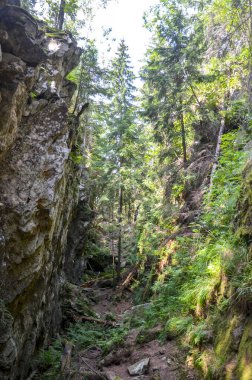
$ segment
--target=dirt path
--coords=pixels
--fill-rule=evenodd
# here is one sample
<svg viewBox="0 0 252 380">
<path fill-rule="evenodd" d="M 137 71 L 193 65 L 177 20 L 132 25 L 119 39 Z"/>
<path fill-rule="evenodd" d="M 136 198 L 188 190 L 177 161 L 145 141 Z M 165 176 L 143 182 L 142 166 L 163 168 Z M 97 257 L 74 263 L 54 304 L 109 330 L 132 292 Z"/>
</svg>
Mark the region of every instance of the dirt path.
<svg viewBox="0 0 252 380">
<path fill-rule="evenodd" d="M 93 306 L 93 310 L 102 317 L 108 312 L 116 316 L 117 321 L 120 321 L 123 316 L 125 312 L 133 307 L 133 303 L 131 295 L 126 293 L 124 297 L 116 300 L 116 294 L 114 289 L 110 288 L 99 288 L 94 290 L 95 294 L 95 298 L 98 303 Z"/>
<path fill-rule="evenodd" d="M 93 347 L 77 354 L 75 357 L 75 375 L 70 378 L 74 380 L 133 380 L 194 380 L 198 379 L 194 371 L 185 366 L 185 355 L 178 347 L 174 341 L 168 341 L 162 344 L 155 338 L 155 329 L 150 332 L 151 340 L 140 344 L 138 339 L 141 328 L 131 330 L 122 345 L 113 349 L 107 356 L 102 357 L 102 353 L 99 347 Z M 114 324 L 121 324 L 125 314 L 135 314 L 135 309 L 130 294 L 126 292 L 124 296 L 118 299 L 114 290 L 110 288 L 99 288 L 94 287 L 83 290 L 93 302 L 93 309 L 97 316 L 104 319 L 106 315 L 110 314 L 115 317 Z M 145 364 L 144 370 L 136 370 L 136 363 L 140 363 L 137 367 L 141 367 L 141 362 Z M 129 372 L 130 367 L 133 372 L 131 376 Z M 136 372 L 134 376 L 134 368 Z M 109 327 L 104 326 L 105 329 Z"/>
</svg>

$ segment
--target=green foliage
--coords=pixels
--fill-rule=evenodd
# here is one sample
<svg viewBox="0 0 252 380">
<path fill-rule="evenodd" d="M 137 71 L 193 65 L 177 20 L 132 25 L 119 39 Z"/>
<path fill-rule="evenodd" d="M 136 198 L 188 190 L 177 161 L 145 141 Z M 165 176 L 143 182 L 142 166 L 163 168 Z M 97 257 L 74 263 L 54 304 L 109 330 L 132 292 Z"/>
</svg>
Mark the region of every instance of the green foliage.
<svg viewBox="0 0 252 380">
<path fill-rule="evenodd" d="M 38 367 L 41 373 L 43 374 L 42 377 L 43 380 L 54 380 L 57 376 L 60 370 L 61 361 L 62 349 L 63 351 L 62 345 L 62 341 L 63 340 L 59 339 L 58 340 L 54 340 L 54 341 L 48 349 L 41 350 L 37 362 Z"/>
<path fill-rule="evenodd" d="M 246 139 L 240 142 L 239 134 L 235 131 L 224 135 L 222 139 L 222 146 L 221 144 L 222 154 L 219 161 L 219 167 L 215 174 L 213 189 L 205 198 L 205 209 L 206 211 L 202 220 L 203 227 L 211 230 L 211 234 L 222 236 L 224 234 L 230 231 L 230 225 L 234 219 L 235 208 L 240 190 L 242 175 L 242 170 L 244 167 L 246 159 L 246 153 L 242 150 L 242 146 L 246 143 Z M 223 213 L 219 211 L 223 209 Z"/>
<path fill-rule="evenodd" d="M 142 75 L 145 82 L 143 89 L 143 105 L 144 109 L 143 114 L 146 119 L 151 121 L 154 127 L 155 137 L 158 142 L 162 143 L 163 148 L 162 150 L 170 163 L 180 156 L 183 156 L 184 165 L 186 165 L 187 158 L 187 146 L 190 142 L 191 138 L 191 133 L 192 111 L 190 108 L 190 103 L 199 103 L 195 88 L 194 82 L 199 76 L 198 65 L 202 60 L 201 55 L 204 49 L 202 32 L 196 14 L 189 16 L 187 9 L 176 2 L 172 0 L 164 2 L 160 2 L 153 10 L 152 18 L 146 22 L 146 26 L 153 32 L 153 42 L 147 53 L 146 60 L 147 61 L 142 71 Z M 197 43 L 197 50 L 194 48 Z"/>
<path fill-rule="evenodd" d="M 91 131 L 92 146 L 90 145 L 89 159 L 88 164 L 90 172 L 90 186 L 94 195 L 92 206 L 100 216 L 100 225 L 104 232 L 99 244 L 102 250 L 102 245 L 109 245 L 113 251 L 113 255 L 118 257 L 117 262 L 118 268 L 121 261 L 121 256 L 127 254 L 127 261 L 133 261 L 136 250 L 136 235 L 132 230 L 132 225 L 141 203 L 143 169 L 142 165 L 144 156 L 144 139 L 141 127 L 136 117 L 134 75 L 130 63 L 130 59 L 125 41 L 123 39 L 119 44 L 115 57 L 111 60 L 109 68 L 104 76 L 105 88 L 103 96 L 106 96 L 104 101 L 100 101 L 91 116 L 94 127 Z"/>
<path fill-rule="evenodd" d="M 37 363 L 40 373 L 41 379 L 46 380 L 53 380 L 57 378 L 60 372 L 61 360 L 61 356 L 63 351 L 64 343 L 69 341 L 73 346 L 72 361 L 74 361 L 79 351 L 94 347 L 98 347 L 102 350 L 102 354 L 105 355 L 112 350 L 116 349 L 124 344 L 125 337 L 128 333 L 129 328 L 128 324 L 124 324 L 118 327 L 113 328 L 94 323 L 84 322 L 86 323 L 77 323 L 70 325 L 64 335 L 53 342 L 48 349 L 45 349 L 40 352 Z M 114 320 L 114 316 L 110 314 L 107 315 L 107 320 Z"/>
<path fill-rule="evenodd" d="M 89 323 L 85 323 L 85 325 L 84 326 L 81 322 L 76 324 L 72 325 L 69 329 L 67 333 L 69 340 L 71 340 L 78 350 L 89 348 L 95 344 L 99 345 L 97 346 L 103 345 L 104 342 L 108 336 L 108 331 L 102 327 L 95 324 Z"/>
<path fill-rule="evenodd" d="M 137 102 L 134 84 L 135 79 L 125 41 L 121 41 L 114 57 L 106 68 L 101 67 L 95 41 L 82 38 L 83 52 L 80 65 L 66 77 L 78 86 L 70 112 L 76 117 L 84 104 L 90 104 L 88 111 L 81 115 L 77 141 L 69 157 L 77 165 L 88 166 L 89 176 L 86 182 L 89 192 L 88 200 L 90 209 L 95 210 L 97 217 L 87 237 L 85 252 L 90 259 L 103 260 L 118 255 L 118 263 L 125 254 L 127 264 L 138 265 L 138 277 L 132 285 L 137 303 L 146 302 L 151 296 L 151 302 L 133 315 L 122 327 L 113 329 L 90 323 L 71 325 L 66 334 L 78 351 L 96 345 L 106 353 L 112 347 L 121 344 L 130 326 L 148 328 L 160 323 L 163 327 L 162 339 L 179 337 L 185 346 L 195 350 L 195 362 L 208 378 L 218 377 L 220 368 L 226 360 L 225 344 L 229 347 L 231 328 L 221 336 L 223 341 L 216 348 L 217 355 L 209 348 L 197 353 L 211 338 L 211 333 L 219 319 L 231 306 L 252 301 L 252 267 L 246 244 L 234 231 L 238 199 L 241 191 L 242 173 L 247 156 L 243 149 L 250 137 L 243 132 L 251 127 L 252 37 L 251 20 L 251 3 L 247 0 L 235 1 L 231 0 L 195 1 L 160 0 L 145 18 L 145 25 L 152 34 L 152 41 L 146 53 L 146 59 L 140 75 L 144 81 L 140 106 Z M 87 0 L 38 0 L 41 15 L 52 26 L 46 31 L 47 36 L 60 38 L 63 34 L 55 28 L 70 30 L 72 34 L 85 33 L 94 14 L 94 2 Z M 211 190 L 202 187 L 207 181 L 195 186 L 201 173 L 191 172 L 187 166 L 191 164 L 195 154 L 201 149 L 213 157 L 220 121 L 225 118 L 225 130 L 222 137 L 221 151 Z M 200 217 L 190 225 L 184 227 L 193 233 L 184 235 L 177 218 L 187 207 L 185 193 L 193 190 L 205 193 Z M 47 379 L 55 379 L 59 366 L 61 351 L 60 341 L 55 341 L 49 349 L 41 353 L 39 363 Z M 77 299 L 76 309 L 92 316 L 89 305 Z M 22 5 L 34 14 L 35 1 L 23 0 Z M 100 0 L 98 5 L 105 6 L 108 0 Z M 30 99 L 36 99 L 36 93 L 30 92 Z M 114 277 L 114 267 L 107 275 Z M 108 320 L 113 319 L 113 315 L 107 315 Z"/>
<path fill-rule="evenodd" d="M 190 346 L 191 347 L 199 347 L 203 344 L 208 342 L 212 337 L 211 338 L 211 333 L 214 333 L 209 329 L 213 326 L 208 322 L 210 321 L 203 320 L 198 322 L 196 325 L 191 321 L 190 326 L 187 326 L 187 331 L 186 341 Z"/>
<path fill-rule="evenodd" d="M 64 338 L 60 338 L 54 341 L 52 345 L 46 350 L 41 351 L 38 361 L 38 366 L 41 372 L 43 380 L 52 380 L 58 377 L 60 369 L 63 347 L 62 343 L 66 340 L 72 344 L 73 344 L 74 350 L 73 355 L 81 350 L 84 350 L 93 347 L 100 347 L 104 355 L 113 349 L 116 349 L 118 346 L 123 345 L 124 339 L 128 332 L 127 326 L 123 326 L 115 328 L 108 328 L 98 324 L 85 322 L 87 323 L 77 323 L 70 326 L 65 335 Z"/>
<path fill-rule="evenodd" d="M 80 80 L 78 74 L 78 68 L 74 68 L 71 72 L 70 71 L 66 77 L 66 79 L 76 84 L 77 85 L 79 84 Z"/>
<path fill-rule="evenodd" d="M 85 160 L 82 154 L 79 153 L 81 152 L 77 153 L 71 152 L 69 156 L 69 157 L 75 164 L 79 165 L 84 164 Z"/>
<path fill-rule="evenodd" d="M 29 96 L 30 96 L 32 100 L 36 99 L 37 95 L 35 92 L 30 92 Z"/>
<path fill-rule="evenodd" d="M 166 323 L 165 330 L 169 338 L 174 337 L 175 337 L 180 335 L 186 332 L 189 326 L 191 326 L 193 319 L 191 316 L 187 316 L 181 317 L 174 317 L 172 318 Z"/>
<path fill-rule="evenodd" d="M 251 265 L 248 265 L 247 250 L 244 242 L 235 235 L 233 222 L 235 217 L 237 202 L 240 192 L 242 173 L 247 157 L 242 147 L 246 144 L 246 138 L 242 132 L 236 131 L 225 134 L 222 139 L 221 154 L 218 167 L 215 174 L 213 188 L 205 194 L 202 216 L 191 226 L 194 235 L 187 237 L 178 237 L 171 243 L 164 247 L 156 247 L 153 253 L 159 262 L 166 257 L 171 257 L 170 264 L 163 269 L 152 286 L 152 304 L 144 315 L 142 324 L 149 327 L 160 322 L 164 327 L 164 337 L 172 337 L 183 336 L 182 342 L 187 346 L 198 347 L 208 341 L 210 332 L 213 328 L 214 321 L 220 313 L 224 313 L 231 304 L 235 302 L 235 298 L 230 298 L 229 289 L 236 289 L 236 296 L 247 295 L 251 293 Z M 145 249 L 143 238 L 142 251 Z"/>
<path fill-rule="evenodd" d="M 58 29 L 64 29 L 70 31 L 77 36 L 81 32 L 83 33 L 84 28 L 90 28 L 90 24 L 92 20 L 94 13 L 97 8 L 104 7 L 106 6 L 109 0 L 100 0 L 96 1 L 84 0 L 62 0 L 58 1 L 54 0 L 48 0 L 44 1 L 40 0 L 22 0 L 22 6 L 30 12 L 38 16 L 45 21 L 50 25 Z"/>
</svg>

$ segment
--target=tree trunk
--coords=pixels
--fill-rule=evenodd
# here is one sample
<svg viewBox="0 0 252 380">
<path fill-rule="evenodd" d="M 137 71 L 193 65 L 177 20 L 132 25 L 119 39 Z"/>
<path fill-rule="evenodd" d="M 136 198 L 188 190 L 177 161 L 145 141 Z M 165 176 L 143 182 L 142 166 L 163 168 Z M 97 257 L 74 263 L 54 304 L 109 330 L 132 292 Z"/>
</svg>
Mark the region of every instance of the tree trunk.
<svg viewBox="0 0 252 380">
<path fill-rule="evenodd" d="M 131 199 L 129 199 L 128 202 L 128 222 L 131 223 L 132 209 Z"/>
<path fill-rule="evenodd" d="M 118 236 L 117 255 L 117 270 L 116 268 L 117 274 L 117 281 L 119 281 L 121 276 L 121 263 L 122 245 L 122 225 L 121 227 L 122 219 L 123 201 L 123 190 L 121 184 L 119 190 L 118 210 Z"/>
<path fill-rule="evenodd" d="M 58 14 L 57 27 L 60 31 L 61 30 L 63 29 L 64 20 L 65 16 L 65 0 L 61 0 L 60 3 L 59 12 Z"/>
<path fill-rule="evenodd" d="M 182 146 L 183 152 L 183 163 L 184 169 L 186 169 L 187 163 L 187 158 L 186 141 L 186 136 L 185 131 L 184 118 L 183 111 L 181 111 L 180 115 L 181 133 Z"/>
<path fill-rule="evenodd" d="M 137 220 L 139 212 L 140 207 L 140 203 L 136 208 L 134 214 L 134 219 L 133 222 L 134 220 L 134 224 Z"/>
</svg>

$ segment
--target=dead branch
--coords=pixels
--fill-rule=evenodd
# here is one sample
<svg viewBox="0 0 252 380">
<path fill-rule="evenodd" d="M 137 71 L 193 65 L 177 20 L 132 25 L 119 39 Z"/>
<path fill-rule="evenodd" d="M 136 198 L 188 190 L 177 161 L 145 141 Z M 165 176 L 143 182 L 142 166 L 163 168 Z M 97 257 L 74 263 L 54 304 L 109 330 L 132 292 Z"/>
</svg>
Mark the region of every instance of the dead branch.
<svg viewBox="0 0 252 380">
<path fill-rule="evenodd" d="M 128 288 L 130 284 L 133 280 L 134 278 L 138 273 L 138 267 L 134 267 L 127 276 L 124 280 L 119 286 L 119 290 L 122 291 L 127 288 Z"/>
<path fill-rule="evenodd" d="M 79 321 L 84 321 L 96 323 L 113 327 L 115 327 L 115 323 L 111 322 L 112 321 L 101 320 L 97 318 L 90 317 L 84 316 L 83 316 L 79 318 Z"/>
<path fill-rule="evenodd" d="M 96 278 L 91 280 L 90 280 L 86 282 L 79 286 L 82 288 L 89 288 L 93 286 L 97 281 L 98 279 Z"/>
</svg>

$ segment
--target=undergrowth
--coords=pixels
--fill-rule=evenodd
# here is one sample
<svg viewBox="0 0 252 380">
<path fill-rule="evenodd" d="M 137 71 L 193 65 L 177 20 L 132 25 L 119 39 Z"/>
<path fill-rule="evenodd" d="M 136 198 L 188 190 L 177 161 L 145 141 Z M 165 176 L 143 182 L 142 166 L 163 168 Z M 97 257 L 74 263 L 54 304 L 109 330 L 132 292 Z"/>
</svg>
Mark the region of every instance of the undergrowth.
<svg viewBox="0 0 252 380">
<path fill-rule="evenodd" d="M 221 155 L 214 178 L 212 189 L 205 192 L 204 201 L 201 215 L 198 220 L 190 225 L 192 233 L 188 235 L 175 236 L 164 245 L 159 243 L 164 237 L 164 231 L 171 227 L 172 221 L 162 219 L 160 204 L 156 203 L 154 219 L 150 217 L 144 225 L 138 226 L 139 242 L 139 254 L 138 259 L 142 264 L 139 277 L 132 285 L 138 303 L 146 302 L 147 295 L 151 294 L 151 302 L 132 318 L 119 328 L 106 329 L 102 326 L 89 323 L 71 325 L 66 334 L 66 338 L 74 344 L 76 352 L 86 349 L 94 345 L 100 347 L 104 354 L 110 351 L 112 347 L 122 344 L 124 339 L 130 328 L 139 327 L 144 330 L 151 328 L 158 324 L 164 326 L 160 338 L 164 340 L 179 337 L 180 343 L 190 351 L 194 359 L 194 364 L 211 377 L 218 372 L 224 361 L 224 357 L 218 359 L 213 350 L 201 349 L 204 345 L 213 344 L 213 337 L 220 320 L 237 301 L 241 297 L 252 297 L 252 273 L 248 258 L 246 243 L 236 235 L 234 223 L 236 212 L 237 202 L 240 194 L 243 170 L 247 157 L 243 147 L 246 142 L 244 138 L 240 139 L 240 131 L 234 131 L 223 135 L 221 149 Z M 43 379 L 54 379 L 53 371 L 57 371 L 61 349 L 57 340 L 49 350 L 42 353 L 40 359 L 40 365 L 45 368 L 49 367 Z M 208 360 L 212 361 L 211 370 L 208 374 Z M 163 261 L 163 267 L 158 270 L 156 265 Z M 160 216 L 160 226 L 156 225 Z M 145 291 L 150 286 L 150 293 Z M 176 225 L 171 231 L 176 231 Z"/>
<path fill-rule="evenodd" d="M 49 348 L 41 351 L 38 360 L 38 367 L 41 374 L 40 380 L 52 380 L 57 379 L 60 373 L 61 357 L 65 341 L 71 342 L 73 346 L 73 360 L 77 359 L 79 353 L 93 347 L 101 349 L 103 355 L 123 344 L 124 339 L 128 332 L 128 326 L 122 326 L 113 328 L 105 327 L 102 325 L 94 323 L 84 322 L 86 323 L 74 323 L 68 328 L 64 335 L 52 342 Z"/>
<path fill-rule="evenodd" d="M 236 212 L 237 203 L 240 193 L 242 181 L 242 174 L 247 157 L 243 148 L 246 143 L 246 138 L 241 138 L 241 131 L 233 131 L 222 136 L 221 154 L 215 174 L 212 189 L 206 191 L 201 215 L 196 222 L 190 225 L 192 232 L 191 236 L 180 236 L 167 243 L 165 248 L 154 249 L 157 260 L 161 261 L 166 257 L 170 257 L 169 262 L 158 275 L 152 287 L 152 305 L 145 311 L 144 324 L 146 328 L 153 326 L 158 323 L 163 324 L 163 339 L 175 337 L 180 337 L 180 342 L 190 350 L 201 347 L 205 343 L 211 343 L 215 329 L 224 314 L 236 303 L 239 296 L 248 296 L 252 294 L 251 282 L 252 278 L 251 265 L 248 260 L 246 243 L 236 235 L 234 223 Z M 195 361 L 199 367 L 204 361 L 198 350 Z"/>
</svg>

